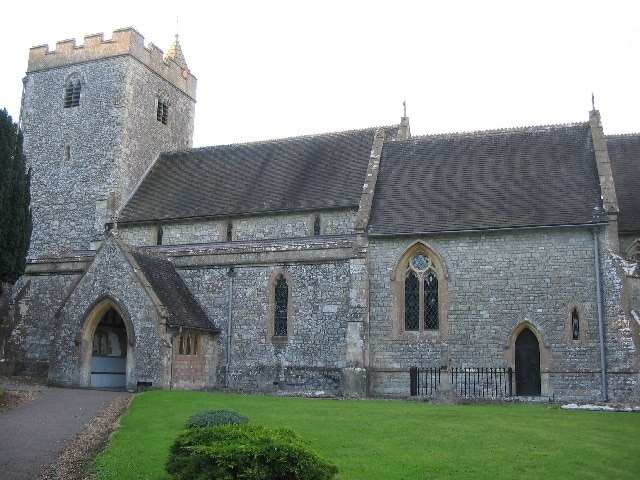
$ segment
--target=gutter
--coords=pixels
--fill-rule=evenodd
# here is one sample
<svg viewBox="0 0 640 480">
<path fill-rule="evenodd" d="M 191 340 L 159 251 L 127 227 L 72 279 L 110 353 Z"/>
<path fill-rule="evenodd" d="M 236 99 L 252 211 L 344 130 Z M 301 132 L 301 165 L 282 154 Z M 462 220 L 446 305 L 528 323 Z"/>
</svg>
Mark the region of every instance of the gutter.
<svg viewBox="0 0 640 480">
<path fill-rule="evenodd" d="M 224 369 L 224 387 L 229 388 L 229 382 L 231 358 L 231 338 L 232 332 L 233 310 L 234 280 L 235 272 L 233 266 L 228 269 L 229 284 L 228 291 L 228 314 L 226 336 L 226 355 Z"/>
<path fill-rule="evenodd" d="M 505 231 L 533 230 L 540 229 L 544 230 L 548 229 L 565 228 L 580 228 L 578 227 L 591 228 L 609 225 L 607 222 L 597 222 L 599 223 L 575 224 L 543 225 L 539 226 L 504 227 L 489 228 L 481 229 L 444 230 L 430 231 L 421 231 L 402 233 L 397 232 L 391 233 L 365 233 L 366 237 L 375 238 L 405 237 L 431 235 L 435 235 L 473 233 L 500 232 Z"/>
</svg>

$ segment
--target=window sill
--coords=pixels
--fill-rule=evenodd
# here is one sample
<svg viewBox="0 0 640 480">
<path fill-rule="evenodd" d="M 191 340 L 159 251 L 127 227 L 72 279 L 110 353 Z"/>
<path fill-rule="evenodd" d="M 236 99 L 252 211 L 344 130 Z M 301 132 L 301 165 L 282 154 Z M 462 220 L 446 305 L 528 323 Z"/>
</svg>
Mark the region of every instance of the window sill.
<svg viewBox="0 0 640 480">
<path fill-rule="evenodd" d="M 271 340 L 273 344 L 284 344 L 288 343 L 288 336 L 273 336 Z"/>
</svg>

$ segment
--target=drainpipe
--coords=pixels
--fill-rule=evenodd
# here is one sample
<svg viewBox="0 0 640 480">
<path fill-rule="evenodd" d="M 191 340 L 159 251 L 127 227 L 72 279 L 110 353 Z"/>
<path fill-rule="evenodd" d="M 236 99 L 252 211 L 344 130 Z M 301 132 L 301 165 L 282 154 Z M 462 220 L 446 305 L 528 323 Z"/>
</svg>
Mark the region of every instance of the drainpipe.
<svg viewBox="0 0 640 480">
<path fill-rule="evenodd" d="M 605 338 L 602 301 L 601 268 L 600 253 L 598 235 L 598 229 L 594 228 L 592 231 L 594 244 L 594 255 L 595 277 L 596 284 L 597 306 L 598 324 L 599 332 L 600 354 L 601 384 L 601 392 L 604 402 L 608 402 L 608 393 L 606 373 L 606 359 Z"/>
<path fill-rule="evenodd" d="M 234 279 L 235 272 L 233 266 L 228 269 L 229 284 L 228 291 L 228 313 L 226 339 L 226 357 L 224 369 L 224 387 L 229 388 L 229 379 L 231 359 L 231 339 L 232 331 L 233 309 Z"/>
</svg>

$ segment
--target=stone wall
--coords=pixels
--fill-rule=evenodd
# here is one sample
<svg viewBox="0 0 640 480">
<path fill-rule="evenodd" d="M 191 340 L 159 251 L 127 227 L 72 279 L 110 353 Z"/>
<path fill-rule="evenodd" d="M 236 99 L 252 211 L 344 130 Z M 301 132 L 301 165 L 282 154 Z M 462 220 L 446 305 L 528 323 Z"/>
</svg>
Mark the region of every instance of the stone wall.
<svg viewBox="0 0 640 480">
<path fill-rule="evenodd" d="M 264 266 L 240 266 L 233 269 L 217 267 L 179 270 L 184 280 L 222 332 L 219 338 L 220 362 L 218 384 L 227 386 L 233 390 L 270 392 L 281 391 L 315 394 L 336 394 L 340 392 L 340 371 L 345 365 L 345 341 L 347 321 L 353 314 L 349 299 L 352 282 L 349 263 L 345 260 L 329 263 L 274 265 Z M 273 338 L 273 280 L 278 273 L 283 273 L 287 278 L 290 291 L 290 322 L 287 338 Z M 229 309 L 229 296 L 232 295 L 231 313 Z M 226 365 L 227 353 L 230 361 L 228 371 Z M 226 349 L 230 337 L 230 350 Z"/>
<path fill-rule="evenodd" d="M 227 223 L 232 222 L 232 237 L 234 241 L 247 241 L 271 239 L 292 238 L 312 236 L 315 214 L 290 214 L 288 215 L 256 216 L 233 219 L 162 223 L 163 237 L 163 245 L 176 245 L 206 243 L 222 241 L 226 241 Z M 319 214 L 321 221 L 321 235 L 341 235 L 353 233 L 357 212 L 353 210 L 326 212 Z M 118 227 L 120 236 L 128 243 L 135 245 L 155 245 L 156 235 L 158 225 L 129 225 L 123 224 Z"/>
<path fill-rule="evenodd" d="M 408 368 L 413 365 L 428 367 L 491 367 L 514 366 L 513 354 L 514 332 L 525 323 L 537 331 L 543 341 L 541 347 L 542 393 L 551 397 L 594 400 L 600 397 L 600 359 L 593 242 L 592 232 L 586 229 L 551 229 L 406 238 L 393 240 L 370 239 L 370 387 L 375 394 L 407 394 Z M 397 261 L 408 248 L 418 241 L 424 242 L 439 256 L 446 270 L 445 289 L 439 293 L 443 309 L 438 332 L 403 332 L 394 336 L 394 325 L 400 313 L 397 296 L 392 295 L 392 281 Z M 609 346 L 608 369 L 614 371 L 629 370 L 634 353 L 632 345 L 619 334 L 626 320 L 616 305 L 620 300 L 619 279 L 614 266 L 603 253 L 602 275 L 606 301 L 605 315 Z M 581 313 L 581 338 L 572 340 L 569 328 L 571 310 L 575 307 Z"/>
</svg>

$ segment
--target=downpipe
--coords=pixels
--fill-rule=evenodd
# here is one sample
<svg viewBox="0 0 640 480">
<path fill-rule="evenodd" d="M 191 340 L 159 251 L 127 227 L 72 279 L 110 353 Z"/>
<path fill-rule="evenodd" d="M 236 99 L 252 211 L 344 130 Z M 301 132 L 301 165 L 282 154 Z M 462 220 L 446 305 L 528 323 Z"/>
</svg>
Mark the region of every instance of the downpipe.
<svg viewBox="0 0 640 480">
<path fill-rule="evenodd" d="M 593 228 L 592 232 L 594 244 L 594 260 L 597 302 L 598 327 L 599 333 L 601 381 L 601 392 L 604 403 L 608 401 L 607 373 L 606 370 L 606 354 L 605 337 L 603 311 L 602 301 L 603 297 L 602 293 L 601 276 L 601 264 L 598 234 L 598 229 Z"/>
<path fill-rule="evenodd" d="M 228 272 L 229 281 L 228 288 L 228 313 L 226 337 L 226 355 L 224 369 L 224 387 L 229 388 L 229 382 L 231 358 L 231 338 L 232 332 L 233 310 L 234 282 L 235 271 L 233 267 L 229 267 Z"/>
</svg>

